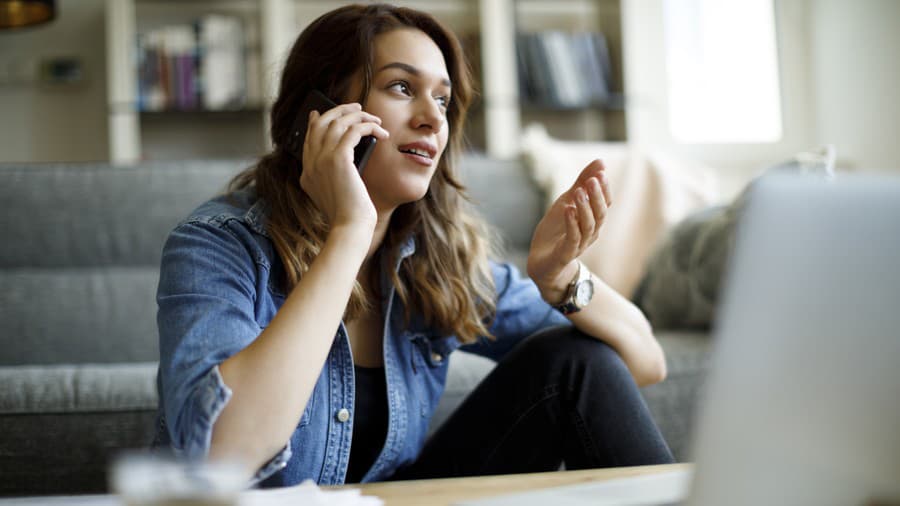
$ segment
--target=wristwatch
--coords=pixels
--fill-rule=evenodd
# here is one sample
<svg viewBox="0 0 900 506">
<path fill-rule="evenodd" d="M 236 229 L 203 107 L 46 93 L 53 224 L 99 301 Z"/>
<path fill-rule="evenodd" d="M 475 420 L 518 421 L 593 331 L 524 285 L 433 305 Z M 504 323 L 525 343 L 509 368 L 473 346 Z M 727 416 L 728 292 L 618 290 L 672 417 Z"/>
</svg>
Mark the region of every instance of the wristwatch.
<svg viewBox="0 0 900 506">
<path fill-rule="evenodd" d="M 594 283 L 592 274 L 581 261 L 578 261 L 578 272 L 573 280 L 568 287 L 562 303 L 552 306 L 565 315 L 568 315 L 579 311 L 585 307 L 591 300 L 594 294 Z"/>
</svg>

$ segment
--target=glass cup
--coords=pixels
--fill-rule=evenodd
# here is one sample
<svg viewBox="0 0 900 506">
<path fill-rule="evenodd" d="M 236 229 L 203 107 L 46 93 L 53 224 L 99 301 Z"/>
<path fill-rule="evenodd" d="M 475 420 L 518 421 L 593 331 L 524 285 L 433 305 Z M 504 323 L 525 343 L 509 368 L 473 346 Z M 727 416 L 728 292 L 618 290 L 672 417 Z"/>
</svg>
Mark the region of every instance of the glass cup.
<svg viewBox="0 0 900 506">
<path fill-rule="evenodd" d="M 181 459 L 169 453 L 157 452 L 125 453 L 115 459 L 110 470 L 110 489 L 119 495 L 127 506 L 237 506 L 240 494 L 247 484 L 247 478 L 241 465 L 235 462 L 214 462 Z"/>
</svg>

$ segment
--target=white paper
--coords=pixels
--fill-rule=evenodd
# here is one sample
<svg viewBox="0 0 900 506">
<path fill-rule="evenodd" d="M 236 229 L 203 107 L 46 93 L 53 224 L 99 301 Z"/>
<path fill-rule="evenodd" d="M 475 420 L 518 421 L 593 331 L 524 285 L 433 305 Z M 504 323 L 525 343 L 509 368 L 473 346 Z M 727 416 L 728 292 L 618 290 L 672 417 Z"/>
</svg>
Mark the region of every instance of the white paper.
<svg viewBox="0 0 900 506">
<path fill-rule="evenodd" d="M 40 496 L 26 497 L 6 498 L 0 499 L 0 506 L 124 506 L 119 497 L 112 495 L 85 495 L 69 496 L 59 495 L 57 496 Z"/>
<path fill-rule="evenodd" d="M 318 488 L 313 481 L 308 480 L 299 485 L 291 487 L 252 490 L 241 492 L 238 497 L 238 506 L 380 506 L 384 503 L 380 498 L 362 495 L 360 489 L 327 490 Z M 117 495 L 87 495 L 83 496 L 46 496 L 19 498 L 0 499 L 0 506 L 124 506 L 124 502 Z"/>
</svg>

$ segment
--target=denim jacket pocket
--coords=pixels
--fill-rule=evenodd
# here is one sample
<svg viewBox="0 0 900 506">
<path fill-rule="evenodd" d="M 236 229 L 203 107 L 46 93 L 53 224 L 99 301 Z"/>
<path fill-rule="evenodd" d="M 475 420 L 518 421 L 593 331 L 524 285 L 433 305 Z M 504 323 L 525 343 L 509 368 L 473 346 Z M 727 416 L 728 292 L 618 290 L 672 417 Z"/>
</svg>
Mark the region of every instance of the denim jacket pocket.
<svg viewBox="0 0 900 506">
<path fill-rule="evenodd" d="M 411 333 L 409 337 L 410 343 L 411 365 L 415 378 L 411 387 L 417 399 L 416 403 L 422 424 L 420 436 L 424 438 L 427 432 L 427 424 L 435 410 L 445 387 L 449 366 L 449 355 L 458 341 L 454 338 L 439 336 L 432 337 L 423 333 Z"/>
</svg>

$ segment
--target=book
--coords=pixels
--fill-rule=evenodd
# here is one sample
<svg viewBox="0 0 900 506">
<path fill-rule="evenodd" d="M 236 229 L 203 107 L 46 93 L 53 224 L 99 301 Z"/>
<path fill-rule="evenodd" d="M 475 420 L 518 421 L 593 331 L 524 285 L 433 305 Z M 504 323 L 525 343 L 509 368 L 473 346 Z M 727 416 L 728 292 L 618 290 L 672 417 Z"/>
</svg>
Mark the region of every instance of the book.
<svg viewBox="0 0 900 506">
<path fill-rule="evenodd" d="M 520 96 L 524 102 L 540 107 L 566 109 L 605 105 L 611 94 L 611 74 L 608 48 L 603 34 L 598 32 L 587 32 L 571 34 L 557 31 L 536 33 L 521 33 L 516 36 L 516 46 Z"/>
<path fill-rule="evenodd" d="M 241 20 L 235 17 L 217 14 L 211 14 L 187 23 L 158 27 L 140 34 L 137 39 L 138 109 L 144 111 L 181 110 L 212 110 L 237 109 L 246 105 L 248 101 L 247 57 L 245 53 L 245 39 Z"/>
</svg>

